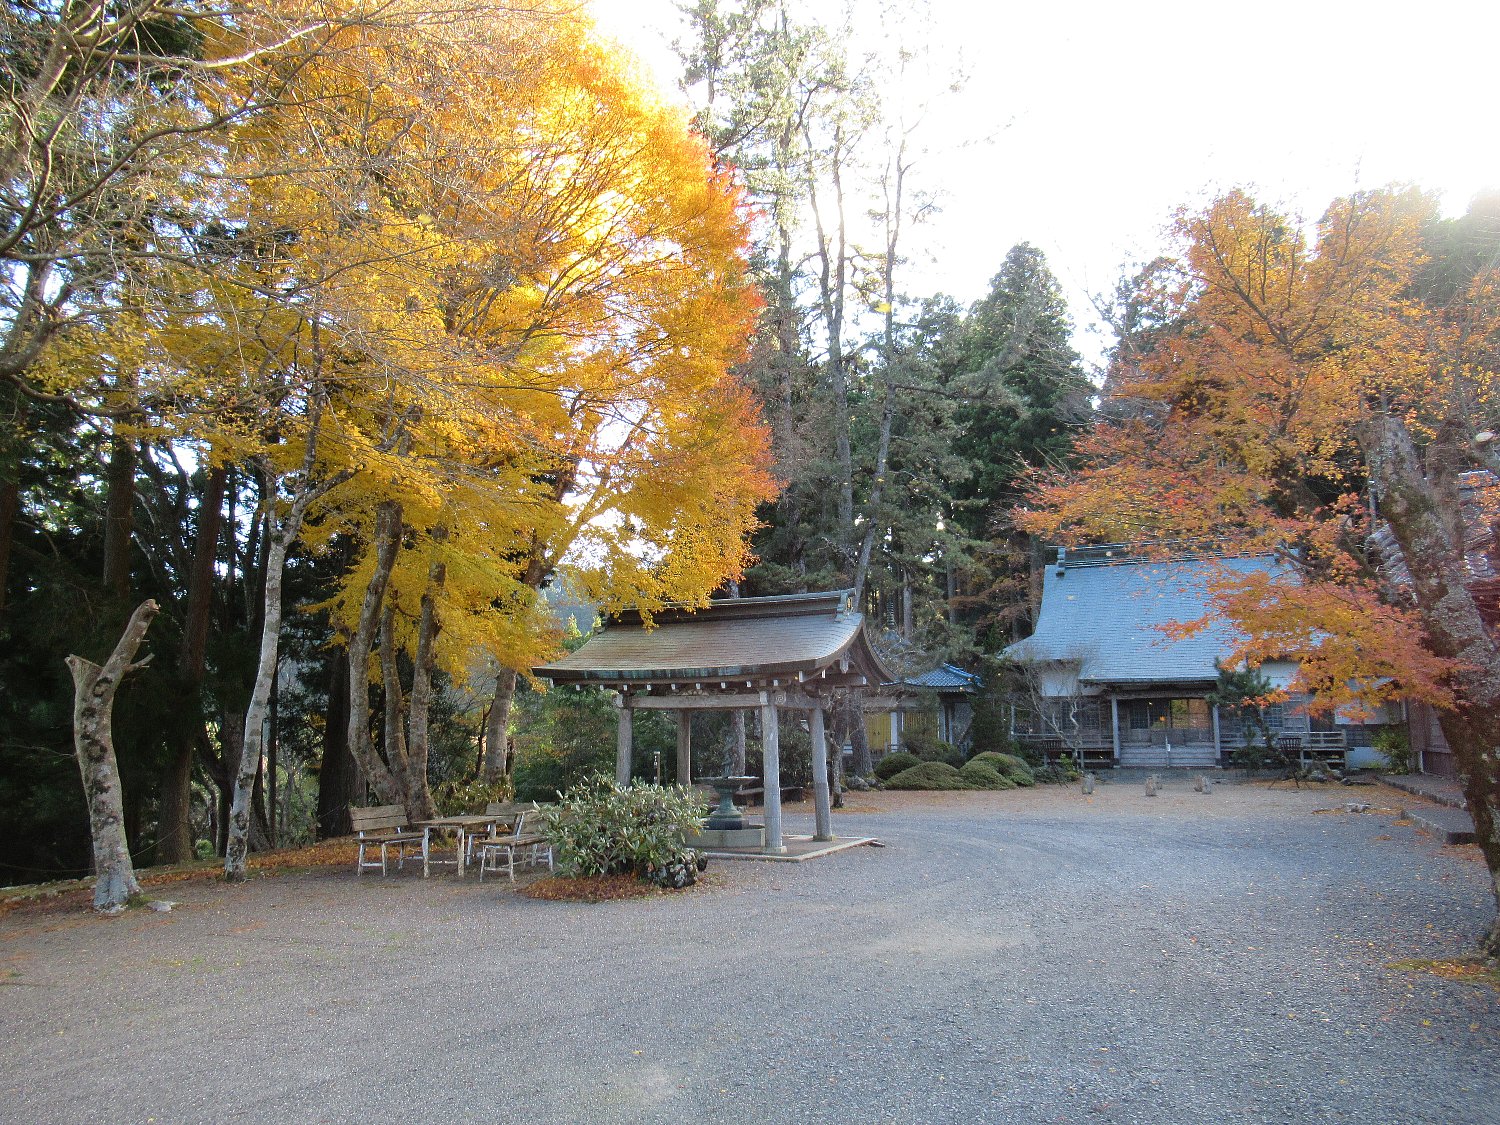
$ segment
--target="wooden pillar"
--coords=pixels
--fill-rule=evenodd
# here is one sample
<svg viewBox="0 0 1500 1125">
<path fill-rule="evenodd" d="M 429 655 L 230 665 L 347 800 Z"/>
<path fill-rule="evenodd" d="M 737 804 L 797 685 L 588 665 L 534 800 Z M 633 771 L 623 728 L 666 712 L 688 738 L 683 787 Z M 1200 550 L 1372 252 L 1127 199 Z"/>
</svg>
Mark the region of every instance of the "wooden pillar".
<svg viewBox="0 0 1500 1125">
<path fill-rule="evenodd" d="M 632 749 L 632 714 L 628 694 L 620 693 L 616 698 L 615 703 L 618 708 L 616 779 L 618 785 L 623 788 L 630 784 L 633 760 Z"/>
<path fill-rule="evenodd" d="M 825 730 L 825 714 L 820 704 L 812 709 L 810 716 L 811 761 L 815 808 L 815 840 L 822 841 L 832 840 L 831 815 L 828 770 L 828 748 Z"/>
<path fill-rule="evenodd" d="M 680 709 L 676 713 L 677 733 L 676 783 L 681 786 L 689 786 L 692 782 L 691 749 L 691 712 L 685 709 Z"/>
<path fill-rule="evenodd" d="M 785 852 L 782 833 L 781 811 L 778 708 L 773 693 L 761 692 L 764 806 L 765 814 L 765 849 L 768 853 L 780 854 Z"/>
<path fill-rule="evenodd" d="M 1111 694 L 1112 745 L 1116 764 L 1119 764 L 1121 752 L 1121 745 L 1119 723 L 1118 697 Z"/>
<path fill-rule="evenodd" d="M 1220 716 L 1219 707 L 1217 703 L 1211 705 L 1212 724 L 1215 753 L 1217 757 L 1222 754 Z"/>
</svg>

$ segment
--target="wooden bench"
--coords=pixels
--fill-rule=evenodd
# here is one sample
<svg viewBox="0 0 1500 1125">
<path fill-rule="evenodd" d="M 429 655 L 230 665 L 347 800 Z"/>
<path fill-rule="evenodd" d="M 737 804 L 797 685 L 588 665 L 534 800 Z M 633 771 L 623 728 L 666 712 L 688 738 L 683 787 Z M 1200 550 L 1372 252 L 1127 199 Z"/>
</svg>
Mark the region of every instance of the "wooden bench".
<svg viewBox="0 0 1500 1125">
<path fill-rule="evenodd" d="M 518 853 L 527 852 L 523 862 L 540 863 L 544 858 L 549 870 L 553 870 L 553 856 L 551 847 L 545 837 L 536 833 L 525 833 L 524 828 L 528 814 L 523 812 L 517 817 L 514 830 L 510 835 L 485 838 L 476 840 L 474 845 L 479 861 L 479 879 L 482 883 L 485 871 L 500 871 L 502 857 L 511 882 L 515 881 L 515 868 Z"/>
<path fill-rule="evenodd" d="M 424 838 L 423 832 L 410 828 L 405 808 L 398 804 L 363 808 L 350 808 L 350 820 L 358 838 L 358 849 L 355 874 L 360 875 L 366 867 L 380 867 L 383 876 L 388 873 L 388 854 L 394 848 L 399 871 L 409 850 L 414 854 L 420 854 Z M 366 862 L 366 848 L 379 847 L 380 858 L 378 862 Z"/>
</svg>

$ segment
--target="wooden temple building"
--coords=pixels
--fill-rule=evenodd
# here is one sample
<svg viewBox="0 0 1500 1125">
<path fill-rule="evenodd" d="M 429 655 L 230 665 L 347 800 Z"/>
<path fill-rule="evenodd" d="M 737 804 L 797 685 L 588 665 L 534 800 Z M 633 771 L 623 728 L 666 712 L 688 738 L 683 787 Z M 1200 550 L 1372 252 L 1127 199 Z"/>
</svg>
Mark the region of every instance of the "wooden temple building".
<svg viewBox="0 0 1500 1125">
<path fill-rule="evenodd" d="M 616 781 L 628 785 L 632 766 L 632 714 L 638 710 L 670 710 L 677 715 L 677 778 L 685 785 L 691 780 L 691 711 L 761 709 L 763 728 L 765 851 L 772 854 L 784 853 L 778 722 L 782 710 L 808 713 L 811 738 L 816 840 L 832 840 L 825 713 L 834 692 L 879 687 L 893 679 L 867 642 L 863 616 L 854 609 L 851 590 L 822 593 L 716 600 L 704 609 L 667 609 L 652 615 L 650 627 L 635 610 L 617 614 L 573 653 L 533 671 L 556 685 L 587 685 L 614 690 L 618 709 Z"/>
</svg>

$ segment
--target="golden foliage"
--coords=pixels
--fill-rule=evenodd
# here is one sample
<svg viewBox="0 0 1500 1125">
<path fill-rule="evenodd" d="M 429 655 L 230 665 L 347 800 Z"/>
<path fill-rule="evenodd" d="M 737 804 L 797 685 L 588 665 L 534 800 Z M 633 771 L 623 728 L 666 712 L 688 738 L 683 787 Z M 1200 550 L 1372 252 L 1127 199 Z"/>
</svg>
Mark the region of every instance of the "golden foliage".
<svg viewBox="0 0 1500 1125">
<path fill-rule="evenodd" d="M 1406 693 L 1448 706 L 1456 663 L 1433 654 L 1417 610 L 1394 599 L 1364 547 L 1374 527 L 1363 493 L 1367 469 L 1360 425 L 1375 413 L 1395 413 L 1420 440 L 1456 424 L 1469 433 L 1496 415 L 1495 341 L 1500 337 L 1500 308 L 1493 271 L 1483 272 L 1457 299 L 1439 303 L 1422 299 L 1423 234 L 1437 218 L 1433 199 L 1413 189 L 1391 188 L 1340 199 L 1311 227 L 1232 191 L 1200 213 L 1179 213 L 1174 227 L 1181 246 L 1167 300 L 1171 322 L 1115 391 L 1114 417 L 1085 438 L 1083 471 L 1036 478 L 1031 507 L 1018 520 L 1028 530 L 1066 542 L 1210 541 L 1237 553 L 1274 554 L 1298 566 L 1300 581 L 1294 586 L 1225 573 L 1215 589 L 1215 607 L 1252 637 L 1236 655 L 1255 663 L 1277 657 L 1300 658 L 1304 685 L 1329 703 Z"/>
</svg>

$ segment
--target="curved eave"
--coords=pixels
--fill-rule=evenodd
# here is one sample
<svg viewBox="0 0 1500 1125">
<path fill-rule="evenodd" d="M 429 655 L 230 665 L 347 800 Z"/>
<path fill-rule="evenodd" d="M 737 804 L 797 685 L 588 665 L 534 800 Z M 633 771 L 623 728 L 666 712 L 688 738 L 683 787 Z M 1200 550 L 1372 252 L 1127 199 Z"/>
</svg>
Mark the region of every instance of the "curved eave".
<svg viewBox="0 0 1500 1125">
<path fill-rule="evenodd" d="M 831 671 L 859 676 L 872 685 L 891 678 L 864 637 L 862 615 L 843 612 L 822 617 L 804 614 L 788 619 L 718 619 L 703 617 L 661 624 L 651 631 L 620 624 L 611 625 L 561 660 L 534 668 L 533 673 L 558 685 L 577 684 L 624 687 L 663 685 L 706 684 L 760 688 L 775 682 L 800 682 L 824 678 Z M 760 660 L 716 661 L 704 657 L 758 650 L 768 655 Z M 663 652 L 677 654 L 680 659 L 662 659 Z"/>
</svg>

